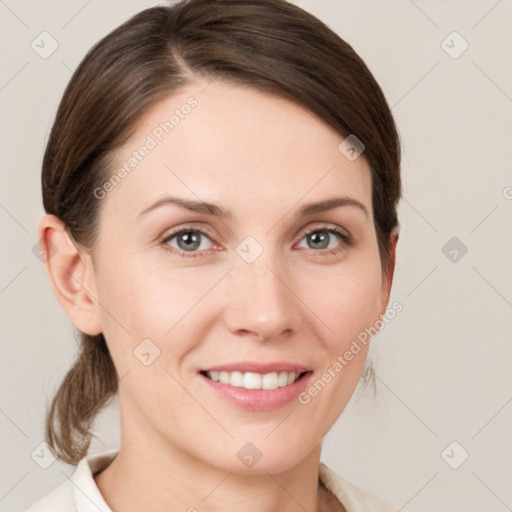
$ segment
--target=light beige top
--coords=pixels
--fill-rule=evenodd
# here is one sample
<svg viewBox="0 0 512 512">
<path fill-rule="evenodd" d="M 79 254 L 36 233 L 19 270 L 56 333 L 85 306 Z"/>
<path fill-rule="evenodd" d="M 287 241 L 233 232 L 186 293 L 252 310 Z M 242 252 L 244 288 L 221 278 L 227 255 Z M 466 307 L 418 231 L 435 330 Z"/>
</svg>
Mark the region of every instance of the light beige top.
<svg viewBox="0 0 512 512">
<path fill-rule="evenodd" d="M 117 454 L 119 450 L 110 450 L 99 454 L 90 455 L 81 460 L 71 478 L 58 486 L 31 506 L 26 512 L 112 512 L 103 497 L 93 478 L 94 474 L 104 469 L 110 464 Z M 342 479 L 321 462 L 319 470 L 319 480 L 342 504 L 347 512 L 397 512 L 397 510 Z"/>
</svg>

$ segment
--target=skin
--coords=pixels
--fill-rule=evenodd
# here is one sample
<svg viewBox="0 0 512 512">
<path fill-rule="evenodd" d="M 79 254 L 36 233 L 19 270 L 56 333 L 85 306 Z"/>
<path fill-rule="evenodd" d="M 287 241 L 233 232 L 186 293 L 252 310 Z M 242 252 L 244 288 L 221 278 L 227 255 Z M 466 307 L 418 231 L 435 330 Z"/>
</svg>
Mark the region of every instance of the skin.
<svg viewBox="0 0 512 512">
<path fill-rule="evenodd" d="M 115 157 L 120 168 L 160 122 L 193 95 L 199 104 L 101 201 L 98 237 L 91 253 L 72 243 L 59 220 L 49 214 L 40 221 L 40 236 L 47 248 L 51 242 L 58 249 L 46 264 L 55 293 L 74 325 L 84 333 L 104 334 L 120 379 L 121 448 L 115 461 L 94 478 L 109 505 L 116 511 L 213 510 L 261 511 L 316 510 L 342 510 L 317 480 L 322 439 L 349 401 L 361 374 L 368 350 L 364 348 L 307 406 L 294 401 L 274 411 L 247 411 L 214 394 L 198 375 L 198 369 L 238 361 L 285 361 L 304 364 L 312 369 L 312 383 L 326 371 L 366 327 L 374 325 L 387 308 L 393 275 L 396 235 L 391 241 L 392 264 L 382 269 L 373 220 L 370 170 L 363 156 L 351 162 L 337 149 L 343 137 L 310 112 L 289 101 L 217 80 L 205 88 L 205 82 L 196 82 L 161 103 L 145 116 L 131 139 Z M 232 217 L 223 219 L 170 204 L 142 213 L 156 202 L 169 195 L 213 203 L 232 212 Z M 345 205 L 301 219 L 296 211 L 305 204 L 343 196 L 359 201 L 366 209 Z M 350 246 L 335 234 L 330 234 L 329 249 L 318 249 L 305 234 L 307 228 L 336 228 L 349 232 L 355 242 Z M 179 246 L 177 237 L 167 242 L 162 240 L 172 232 L 185 228 L 204 231 L 196 258 Z M 249 235 L 264 249 L 261 255 L 250 265 L 236 253 L 237 246 Z M 146 367 L 133 353 L 143 339 L 150 339 L 160 350 L 159 357 Z M 248 441 L 255 445 L 263 456 L 251 469 L 243 466 L 236 454 Z"/>
</svg>

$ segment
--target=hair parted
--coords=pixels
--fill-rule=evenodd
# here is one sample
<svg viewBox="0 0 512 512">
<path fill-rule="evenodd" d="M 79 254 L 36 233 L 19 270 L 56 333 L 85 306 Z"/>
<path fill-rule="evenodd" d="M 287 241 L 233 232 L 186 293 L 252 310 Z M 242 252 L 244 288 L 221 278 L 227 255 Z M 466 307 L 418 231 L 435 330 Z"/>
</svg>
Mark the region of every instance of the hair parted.
<svg viewBox="0 0 512 512">
<path fill-rule="evenodd" d="M 133 134 L 137 124 L 151 108 L 197 79 L 218 79 L 282 97 L 302 105 L 340 133 L 340 139 L 353 134 L 365 144 L 364 156 L 371 169 L 374 222 L 382 265 L 389 264 L 389 236 L 398 225 L 397 208 L 401 193 L 400 163 L 401 155 L 399 136 L 390 110 L 381 89 L 363 61 L 348 44 L 316 17 L 285 0 L 182 0 L 176 3 L 145 9 L 118 27 L 92 47 L 73 74 L 60 102 L 45 151 L 42 168 L 42 192 L 45 211 L 61 219 L 76 242 L 89 250 L 93 248 L 97 230 L 100 202 L 93 192 L 112 171 L 112 156 Z M 79 356 L 57 390 L 47 413 L 46 438 L 58 457 L 71 464 L 76 464 L 88 453 L 94 417 L 118 391 L 118 377 L 103 335 L 91 336 L 81 333 Z"/>
</svg>

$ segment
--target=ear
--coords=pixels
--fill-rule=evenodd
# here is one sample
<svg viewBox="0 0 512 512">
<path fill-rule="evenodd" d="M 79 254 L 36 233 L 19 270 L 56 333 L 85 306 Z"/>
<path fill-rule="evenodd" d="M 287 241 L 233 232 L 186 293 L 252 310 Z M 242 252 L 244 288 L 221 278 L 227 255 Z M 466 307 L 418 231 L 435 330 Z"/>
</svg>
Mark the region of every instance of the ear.
<svg viewBox="0 0 512 512">
<path fill-rule="evenodd" d="M 396 249 L 399 236 L 397 227 L 395 227 L 390 234 L 389 243 L 389 262 L 382 270 L 382 284 L 380 302 L 380 312 L 383 316 L 386 311 L 389 301 L 395 268 L 396 256 Z"/>
<path fill-rule="evenodd" d="M 87 252 L 72 240 L 61 220 L 55 216 L 47 214 L 41 219 L 38 229 L 40 248 L 48 275 L 54 292 L 60 304 L 75 327 L 85 334 L 96 335 L 102 333 L 99 311 L 99 305 L 96 299 L 96 290 L 94 269 L 91 257 Z"/>
</svg>

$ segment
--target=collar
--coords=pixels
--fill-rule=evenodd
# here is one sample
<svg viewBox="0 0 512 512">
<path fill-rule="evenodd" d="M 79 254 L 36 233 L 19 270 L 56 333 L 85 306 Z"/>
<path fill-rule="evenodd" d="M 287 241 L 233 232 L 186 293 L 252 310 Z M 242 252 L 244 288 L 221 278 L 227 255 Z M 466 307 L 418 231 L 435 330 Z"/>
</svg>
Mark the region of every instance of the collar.
<svg viewBox="0 0 512 512">
<path fill-rule="evenodd" d="M 97 454 L 87 456 L 80 461 L 70 481 L 72 488 L 73 499 L 77 512 L 113 512 L 107 504 L 94 479 L 94 475 L 107 467 L 117 456 L 119 450 L 110 450 Z M 358 512 L 362 510 L 370 510 L 389 511 L 393 510 L 375 498 L 366 494 L 360 489 L 341 478 L 320 461 L 319 470 L 319 480 L 337 499 L 344 507 L 347 512 Z"/>
</svg>

